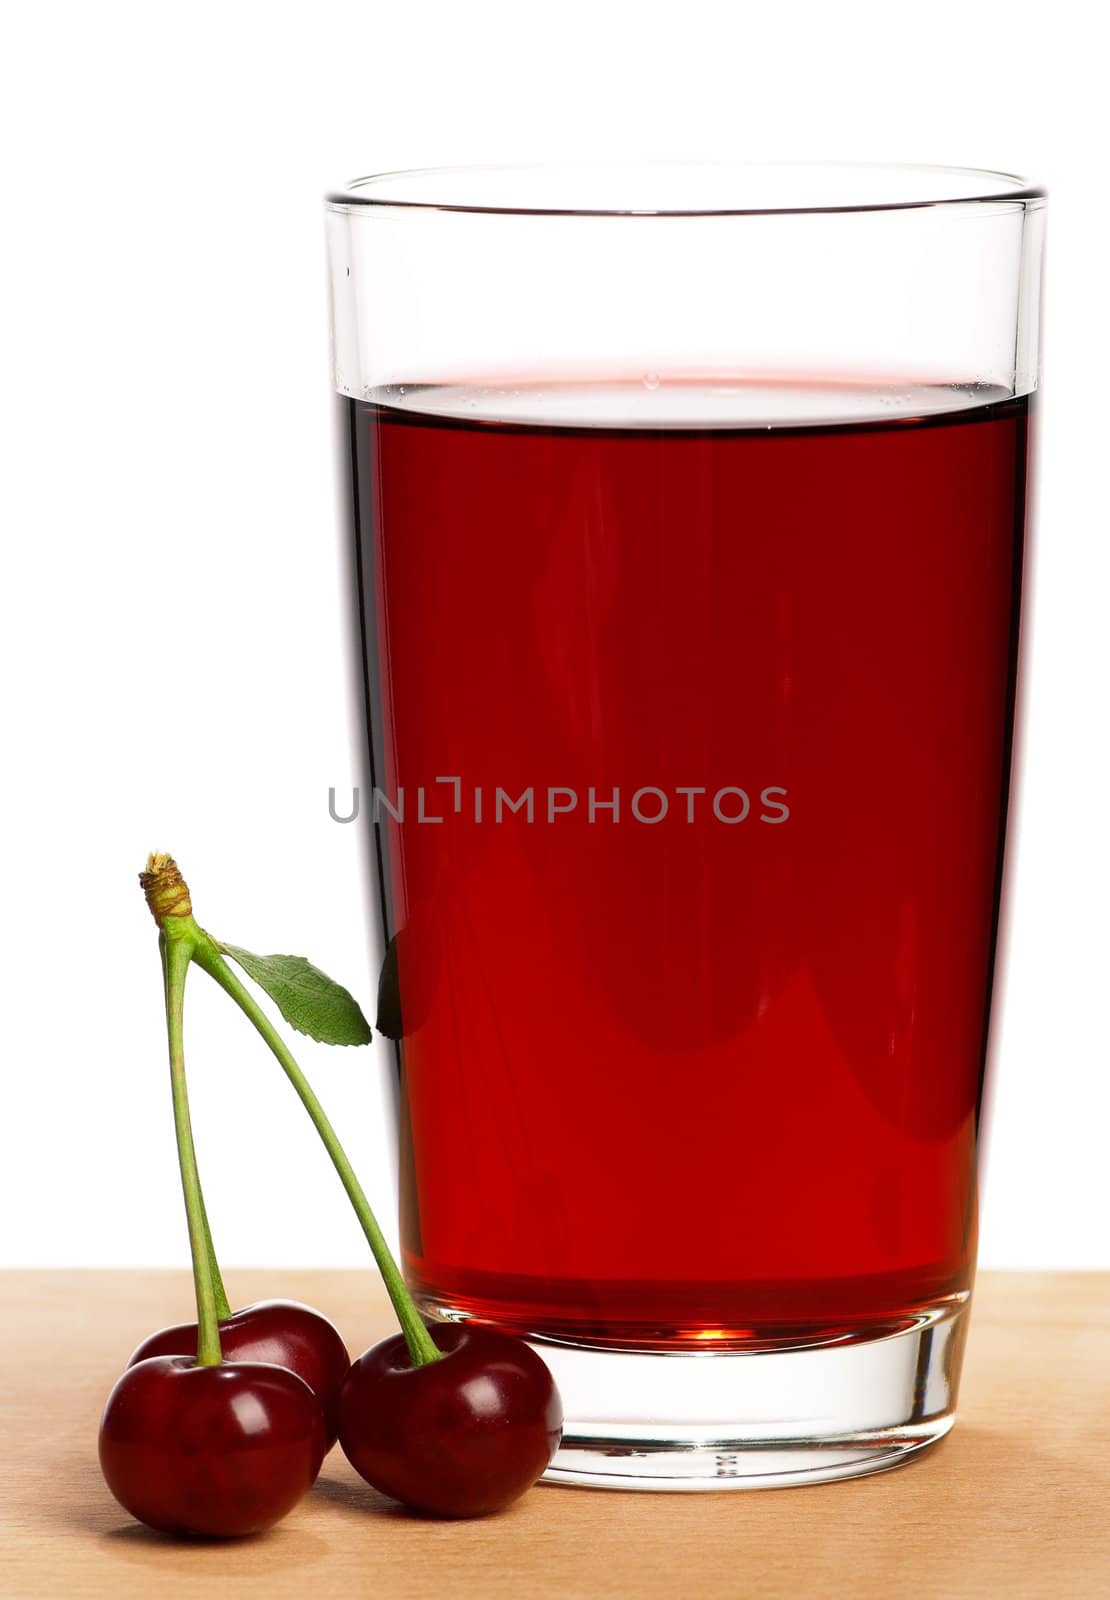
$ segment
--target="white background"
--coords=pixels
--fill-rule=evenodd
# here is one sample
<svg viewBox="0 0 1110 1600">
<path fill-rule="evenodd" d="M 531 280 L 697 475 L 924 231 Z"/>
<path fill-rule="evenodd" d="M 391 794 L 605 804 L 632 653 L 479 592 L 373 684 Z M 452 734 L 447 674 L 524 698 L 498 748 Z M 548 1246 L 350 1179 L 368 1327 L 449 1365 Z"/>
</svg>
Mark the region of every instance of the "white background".
<svg viewBox="0 0 1110 1600">
<path fill-rule="evenodd" d="M 329 820 L 326 790 L 354 782 L 334 493 L 320 194 L 329 183 L 366 171 L 445 162 L 590 156 L 804 157 L 952 162 L 1025 171 L 1051 185 L 1047 351 L 1035 611 L 1008 975 L 997 1033 L 997 1088 L 982 1250 L 985 1265 L 1110 1266 L 1105 1153 L 1110 1122 L 1105 755 L 1107 669 L 1105 56 L 1076 6 L 1002 3 L 724 5 L 450 3 L 124 5 L 102 2 L 7 9 L 0 100 L 3 158 L 3 650 L 5 777 L 0 1262 L 48 1264 L 185 1262 L 185 1238 L 174 1164 L 155 937 L 134 879 L 149 847 L 172 848 L 193 882 L 201 920 L 221 936 L 257 949 L 303 950 L 369 1000 L 371 955 L 356 833 Z M 205 980 L 195 979 L 188 1019 L 195 1113 L 217 1239 L 226 1263 L 363 1263 L 363 1241 L 302 1113 L 261 1046 Z M 303 1046 L 302 1057 L 382 1212 L 392 1219 L 385 1055 Z"/>
</svg>

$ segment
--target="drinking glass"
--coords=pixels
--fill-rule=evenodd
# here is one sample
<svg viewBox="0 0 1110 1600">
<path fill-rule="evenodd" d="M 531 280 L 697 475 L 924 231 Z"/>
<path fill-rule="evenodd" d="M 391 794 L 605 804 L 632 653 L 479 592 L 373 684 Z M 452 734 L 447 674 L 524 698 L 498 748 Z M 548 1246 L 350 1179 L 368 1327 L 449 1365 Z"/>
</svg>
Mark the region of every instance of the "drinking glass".
<svg viewBox="0 0 1110 1600">
<path fill-rule="evenodd" d="M 532 1341 L 556 1373 L 568 1421 L 550 1478 L 621 1487 L 693 1489 L 800 1483 L 881 1470 L 939 1439 L 952 1425 L 975 1266 L 981 1124 L 1012 764 L 1029 431 L 1036 383 L 1044 194 L 1012 175 L 931 166 L 677 164 L 449 169 L 366 177 L 327 199 L 334 356 L 357 565 L 378 909 L 387 946 L 381 1023 L 396 1038 L 404 1273 L 429 1317 L 487 1321 Z"/>
</svg>

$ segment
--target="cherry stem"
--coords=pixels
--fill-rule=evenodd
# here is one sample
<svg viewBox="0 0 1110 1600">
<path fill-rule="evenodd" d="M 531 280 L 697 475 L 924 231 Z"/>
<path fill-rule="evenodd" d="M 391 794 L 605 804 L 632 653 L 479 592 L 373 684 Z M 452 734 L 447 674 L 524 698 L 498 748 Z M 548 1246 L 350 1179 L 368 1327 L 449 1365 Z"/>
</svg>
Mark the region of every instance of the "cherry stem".
<svg viewBox="0 0 1110 1600">
<path fill-rule="evenodd" d="M 194 960 L 223 988 L 247 1016 L 279 1062 L 303 1104 L 334 1165 L 360 1223 L 405 1336 L 413 1367 L 439 1360 L 442 1354 L 434 1343 L 395 1262 L 363 1190 L 335 1132 L 315 1094 L 287 1046 L 257 1002 L 226 963 L 215 941 L 198 928 Z"/>
<path fill-rule="evenodd" d="M 231 1316 L 231 1311 L 213 1243 L 209 1221 L 202 1190 L 201 1197 L 201 1215 L 206 1251 L 212 1276 L 215 1302 L 218 1320 L 222 1322 Z"/>
<path fill-rule="evenodd" d="M 183 1020 L 185 977 L 195 949 L 194 939 L 184 929 L 175 936 L 163 926 L 159 939 L 163 970 L 175 1130 L 184 1202 L 187 1218 L 197 1308 L 198 1330 L 197 1365 L 218 1366 L 222 1361 L 211 1239 L 206 1224 L 189 1111 L 183 1044 Z"/>
</svg>

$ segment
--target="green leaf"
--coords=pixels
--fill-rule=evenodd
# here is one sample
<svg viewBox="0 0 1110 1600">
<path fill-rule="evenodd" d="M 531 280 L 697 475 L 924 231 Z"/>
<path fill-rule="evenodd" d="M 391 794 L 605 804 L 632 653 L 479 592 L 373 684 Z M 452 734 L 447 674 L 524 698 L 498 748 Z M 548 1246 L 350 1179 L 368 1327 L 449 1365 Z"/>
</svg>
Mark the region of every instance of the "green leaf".
<svg viewBox="0 0 1110 1600">
<path fill-rule="evenodd" d="M 320 1042 L 333 1045 L 364 1045 L 371 1041 L 372 1031 L 356 1000 L 345 988 L 330 978 L 303 957 L 290 955 L 259 956 L 231 945 L 221 944 L 220 949 L 235 961 L 272 999 L 287 1022 L 297 1031 Z"/>
</svg>

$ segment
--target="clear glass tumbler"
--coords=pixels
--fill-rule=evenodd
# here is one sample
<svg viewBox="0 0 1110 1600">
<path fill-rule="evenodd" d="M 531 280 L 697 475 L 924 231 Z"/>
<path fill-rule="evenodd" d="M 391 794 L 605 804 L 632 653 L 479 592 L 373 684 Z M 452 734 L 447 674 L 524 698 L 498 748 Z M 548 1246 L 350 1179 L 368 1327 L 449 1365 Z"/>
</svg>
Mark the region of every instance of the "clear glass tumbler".
<svg viewBox="0 0 1110 1600">
<path fill-rule="evenodd" d="M 388 952 L 383 1023 L 399 1040 L 402 1245 L 406 1277 L 429 1316 L 487 1320 L 534 1341 L 561 1384 L 568 1426 L 551 1478 L 624 1488 L 744 1487 L 845 1477 L 894 1465 L 951 1427 L 975 1264 L 978 1158 L 1012 757 L 1029 430 L 1037 375 L 1043 193 L 1006 174 L 929 167 L 662 164 L 423 171 L 362 179 L 327 199 L 336 382 L 347 449 L 362 628 L 378 900 Z"/>
</svg>

